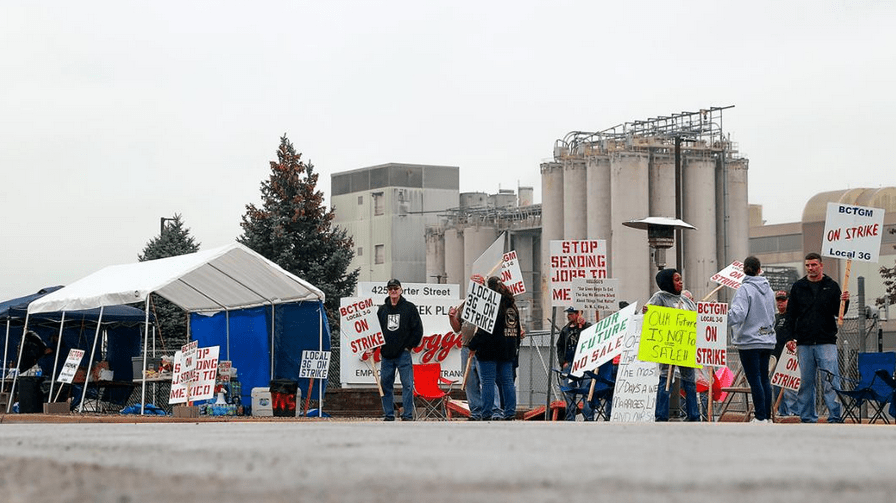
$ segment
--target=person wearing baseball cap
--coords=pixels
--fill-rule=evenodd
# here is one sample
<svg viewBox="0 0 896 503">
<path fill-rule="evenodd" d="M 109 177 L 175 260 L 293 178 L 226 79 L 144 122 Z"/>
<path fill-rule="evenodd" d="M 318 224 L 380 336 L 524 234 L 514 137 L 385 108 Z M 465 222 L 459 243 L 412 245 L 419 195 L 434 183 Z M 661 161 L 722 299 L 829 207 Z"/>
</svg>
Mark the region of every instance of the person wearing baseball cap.
<svg viewBox="0 0 896 503">
<path fill-rule="evenodd" d="M 385 421 L 395 421 L 394 402 L 394 384 L 396 369 L 401 377 L 403 407 L 402 412 L 402 421 L 414 421 L 413 369 L 410 350 L 421 343 L 423 332 L 422 320 L 415 305 L 403 298 L 400 280 L 392 278 L 387 283 L 388 296 L 379 308 L 377 313 L 385 343 L 380 349 L 381 367 L 382 404 Z"/>
<path fill-rule="evenodd" d="M 777 361 L 780 361 L 783 350 L 788 341 L 792 340 L 787 330 L 785 330 L 785 315 L 788 303 L 789 293 L 785 290 L 779 290 L 775 292 L 776 309 L 775 320 L 776 344 L 773 353 Z M 780 417 L 796 415 L 796 407 L 797 391 L 789 389 L 784 389 L 784 393 L 776 414 Z M 781 387 L 773 386 L 773 402 L 781 392 Z"/>
</svg>

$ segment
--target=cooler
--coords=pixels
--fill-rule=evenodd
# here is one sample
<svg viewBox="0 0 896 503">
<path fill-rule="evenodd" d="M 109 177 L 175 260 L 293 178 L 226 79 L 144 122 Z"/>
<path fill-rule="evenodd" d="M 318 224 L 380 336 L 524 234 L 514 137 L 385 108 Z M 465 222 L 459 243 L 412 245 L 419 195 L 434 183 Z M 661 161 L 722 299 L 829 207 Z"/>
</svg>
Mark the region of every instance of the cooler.
<svg viewBox="0 0 896 503">
<path fill-rule="evenodd" d="M 273 415 L 273 406 L 270 389 L 267 387 L 254 387 L 251 392 L 252 407 L 251 412 L 253 416 L 272 417 Z"/>
</svg>

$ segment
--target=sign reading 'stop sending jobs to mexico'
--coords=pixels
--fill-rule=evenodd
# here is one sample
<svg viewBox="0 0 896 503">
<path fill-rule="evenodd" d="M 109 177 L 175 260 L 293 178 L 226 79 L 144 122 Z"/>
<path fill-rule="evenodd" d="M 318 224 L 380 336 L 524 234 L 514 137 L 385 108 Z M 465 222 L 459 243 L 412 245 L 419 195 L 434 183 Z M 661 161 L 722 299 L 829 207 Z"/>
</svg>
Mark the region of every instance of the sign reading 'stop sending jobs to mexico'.
<svg viewBox="0 0 896 503">
<path fill-rule="evenodd" d="M 604 279 L 608 278 L 606 240 L 557 241 L 553 239 L 550 243 L 550 274 L 551 306 L 567 306 L 574 301 L 572 289 L 574 288 L 573 282 L 576 278 L 595 279 Z"/>
<path fill-rule="evenodd" d="M 878 208 L 865 207 L 836 203 L 828 203 L 821 255 L 838 258 L 856 260 L 876 263 L 879 259 L 879 254 L 883 229 L 884 216 L 885 210 Z"/>
</svg>

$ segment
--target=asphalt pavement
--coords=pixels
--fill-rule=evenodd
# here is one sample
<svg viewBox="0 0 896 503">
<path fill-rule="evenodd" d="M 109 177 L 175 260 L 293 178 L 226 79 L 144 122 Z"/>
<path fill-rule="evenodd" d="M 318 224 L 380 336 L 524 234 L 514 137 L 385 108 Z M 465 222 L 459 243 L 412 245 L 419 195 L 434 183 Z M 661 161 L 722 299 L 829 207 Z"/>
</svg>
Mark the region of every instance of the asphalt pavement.
<svg viewBox="0 0 896 503">
<path fill-rule="evenodd" d="M 368 420 L 299 419 L 273 422 L 220 422 L 22 423 L 0 422 L 0 500 L 7 502 L 140 502 L 191 501 L 242 502 L 321 501 L 384 502 L 417 500 L 430 502 L 505 501 L 569 502 L 573 501 L 678 502 L 760 501 L 868 502 L 891 501 L 896 493 L 895 471 L 896 426 L 855 424 L 663 423 L 636 424 L 567 422 L 383 422 Z"/>
</svg>

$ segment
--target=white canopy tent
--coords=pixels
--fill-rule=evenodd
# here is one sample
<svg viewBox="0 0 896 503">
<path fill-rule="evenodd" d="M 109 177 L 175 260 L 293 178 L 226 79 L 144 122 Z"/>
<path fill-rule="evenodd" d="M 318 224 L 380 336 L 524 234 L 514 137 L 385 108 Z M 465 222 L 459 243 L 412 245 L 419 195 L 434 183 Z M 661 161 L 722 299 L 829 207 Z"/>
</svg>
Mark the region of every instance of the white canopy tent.
<svg viewBox="0 0 896 503">
<path fill-rule="evenodd" d="M 325 301 L 325 294 L 313 285 L 281 268 L 276 264 L 243 245 L 233 243 L 221 247 L 195 253 L 149 261 L 107 267 L 31 303 L 28 308 L 28 314 L 41 312 L 70 311 L 141 302 L 146 303 L 147 318 L 144 339 L 144 372 L 146 368 L 146 345 L 148 341 L 149 293 L 156 293 L 189 312 L 212 313 L 231 310 L 304 301 Z M 141 414 L 144 406 L 146 382 L 144 378 L 141 405 Z M 323 335 L 323 318 L 322 313 L 319 319 L 319 337 Z M 92 350 L 89 365 L 94 356 Z"/>
</svg>

